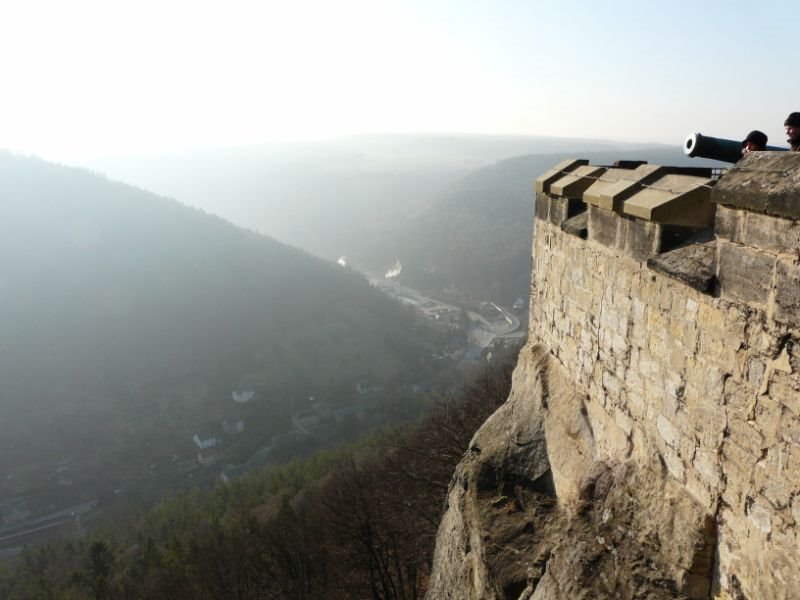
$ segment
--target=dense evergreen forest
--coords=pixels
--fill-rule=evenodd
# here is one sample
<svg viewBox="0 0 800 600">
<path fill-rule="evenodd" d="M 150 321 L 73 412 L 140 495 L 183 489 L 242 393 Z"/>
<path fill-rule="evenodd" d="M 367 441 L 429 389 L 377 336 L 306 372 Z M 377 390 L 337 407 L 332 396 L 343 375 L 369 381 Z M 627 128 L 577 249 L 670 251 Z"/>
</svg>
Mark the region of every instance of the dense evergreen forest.
<svg viewBox="0 0 800 600">
<path fill-rule="evenodd" d="M 510 390 L 512 361 L 496 358 L 459 398 L 446 400 L 416 425 L 377 434 L 357 444 L 330 451 L 218 487 L 210 494 L 191 492 L 170 497 L 144 516 L 138 526 L 129 530 L 110 530 L 80 540 L 26 550 L 16 567 L 0 570 L 0 596 L 9 600 L 150 599 L 252 599 L 297 600 L 307 598 L 401 600 L 421 599 L 426 589 L 436 534 L 450 478 L 477 427 L 505 400 Z"/>
</svg>

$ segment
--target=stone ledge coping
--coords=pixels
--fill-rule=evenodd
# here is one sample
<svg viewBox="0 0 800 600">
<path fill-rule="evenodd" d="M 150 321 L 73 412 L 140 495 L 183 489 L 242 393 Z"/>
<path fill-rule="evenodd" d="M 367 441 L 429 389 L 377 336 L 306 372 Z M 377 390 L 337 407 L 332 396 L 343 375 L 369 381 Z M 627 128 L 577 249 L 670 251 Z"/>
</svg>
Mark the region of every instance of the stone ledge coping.
<svg viewBox="0 0 800 600">
<path fill-rule="evenodd" d="M 607 167 L 587 166 L 579 166 L 570 172 L 553 182 L 550 187 L 551 194 L 566 198 L 582 198 L 585 191 L 601 176 L 606 172 Z"/>
<path fill-rule="evenodd" d="M 647 266 L 652 270 L 677 280 L 703 293 L 713 293 L 716 281 L 715 272 L 715 241 L 711 241 L 703 243 L 693 243 L 647 259 Z"/>
<path fill-rule="evenodd" d="M 713 226 L 715 206 L 710 200 L 710 192 L 715 183 L 710 168 L 699 168 L 652 165 L 637 161 L 623 161 L 610 166 L 592 166 L 584 159 L 569 159 L 560 163 L 536 179 L 536 190 L 549 196 L 578 201 L 610 211 L 665 225 L 678 225 L 699 228 Z"/>
<path fill-rule="evenodd" d="M 584 202 L 608 210 L 621 211 L 623 199 L 640 189 L 640 185 L 651 179 L 652 175 L 660 173 L 664 168 L 657 165 L 642 164 L 634 169 L 610 168 L 584 192 L 583 198 Z"/>
<path fill-rule="evenodd" d="M 632 168 L 620 168 L 612 167 L 587 189 L 583 196 L 584 202 L 609 210 L 617 212 L 624 212 L 624 201 L 632 196 L 637 195 L 651 187 L 671 189 L 676 187 L 667 180 L 666 184 L 662 181 L 666 176 L 675 174 L 695 177 L 697 182 L 706 185 L 711 185 L 712 170 L 708 168 L 678 167 L 647 164 L 641 164 Z M 676 188 L 676 192 L 683 191 Z"/>
<path fill-rule="evenodd" d="M 586 239 L 588 235 L 588 212 L 583 212 L 564 221 L 561 225 L 562 231 L 579 237 L 583 239 Z"/>
<path fill-rule="evenodd" d="M 588 165 L 589 161 L 585 159 L 568 159 L 559 163 L 535 179 L 535 192 L 549 193 L 551 184 L 556 181 L 562 178 L 565 172 L 569 172 L 580 166 Z"/>
<path fill-rule="evenodd" d="M 650 185 L 640 188 L 623 203 L 622 210 L 625 214 L 647 220 L 665 224 L 680 225 L 696 227 L 707 227 L 714 224 L 715 206 L 710 200 L 713 182 L 709 177 L 671 173 L 660 177 Z"/>
<path fill-rule="evenodd" d="M 711 195 L 712 202 L 786 218 L 800 219 L 800 152 L 750 152 L 729 169 L 717 183 Z"/>
</svg>

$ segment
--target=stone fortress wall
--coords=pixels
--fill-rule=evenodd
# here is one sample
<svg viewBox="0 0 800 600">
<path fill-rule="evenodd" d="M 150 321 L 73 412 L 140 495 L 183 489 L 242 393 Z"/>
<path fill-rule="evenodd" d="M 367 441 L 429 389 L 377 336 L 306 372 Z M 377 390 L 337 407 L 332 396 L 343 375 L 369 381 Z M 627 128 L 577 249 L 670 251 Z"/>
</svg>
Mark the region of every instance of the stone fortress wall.
<svg viewBox="0 0 800 600">
<path fill-rule="evenodd" d="M 656 454 L 670 477 L 687 491 L 708 515 L 713 540 L 710 593 L 715 597 L 741 599 L 800 598 L 800 153 L 752 152 L 718 179 L 710 170 L 661 167 L 632 163 L 600 168 L 579 160 L 562 162 L 537 180 L 534 258 L 528 355 L 532 347 L 544 347 L 584 398 L 582 411 L 590 426 L 594 441 L 590 461 L 636 461 Z M 578 488 L 580 475 L 553 469 L 556 488 Z"/>
</svg>

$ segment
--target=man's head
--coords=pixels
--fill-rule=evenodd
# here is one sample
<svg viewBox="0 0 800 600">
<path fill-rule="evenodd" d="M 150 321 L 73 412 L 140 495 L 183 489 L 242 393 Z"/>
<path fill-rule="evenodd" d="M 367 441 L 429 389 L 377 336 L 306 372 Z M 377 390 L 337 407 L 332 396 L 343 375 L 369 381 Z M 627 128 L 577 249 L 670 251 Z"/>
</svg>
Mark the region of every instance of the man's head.
<svg viewBox="0 0 800 600">
<path fill-rule="evenodd" d="M 767 142 L 768 140 L 767 135 L 760 131 L 756 130 L 750 132 L 742 142 L 742 155 L 752 151 L 762 151 L 766 149 Z"/>
<path fill-rule="evenodd" d="M 786 119 L 784 123 L 787 136 L 787 142 L 793 146 L 796 146 L 800 144 L 800 112 L 792 112 Z"/>
</svg>

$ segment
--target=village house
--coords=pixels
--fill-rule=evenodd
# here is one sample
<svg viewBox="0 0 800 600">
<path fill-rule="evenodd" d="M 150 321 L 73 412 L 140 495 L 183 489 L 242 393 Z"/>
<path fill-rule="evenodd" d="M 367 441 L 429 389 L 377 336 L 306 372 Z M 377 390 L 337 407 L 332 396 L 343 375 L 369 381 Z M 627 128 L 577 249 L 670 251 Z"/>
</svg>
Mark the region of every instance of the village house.
<svg viewBox="0 0 800 600">
<path fill-rule="evenodd" d="M 244 429 L 244 421 L 242 417 L 236 416 L 231 416 L 223 421 L 222 425 L 224 433 L 228 435 L 236 435 L 242 433 Z"/>
<path fill-rule="evenodd" d="M 214 464 L 220 460 L 221 456 L 217 448 L 215 447 L 208 447 L 200 450 L 197 454 L 197 460 L 200 465 L 204 467 L 210 466 Z"/>
<path fill-rule="evenodd" d="M 208 431 L 201 431 L 193 435 L 193 440 L 199 449 L 204 450 L 215 446 L 220 443 L 220 440 L 215 433 Z"/>
<path fill-rule="evenodd" d="M 254 399 L 255 395 L 255 390 L 232 390 L 232 398 L 234 402 L 241 404 L 245 404 L 249 402 Z"/>
</svg>

